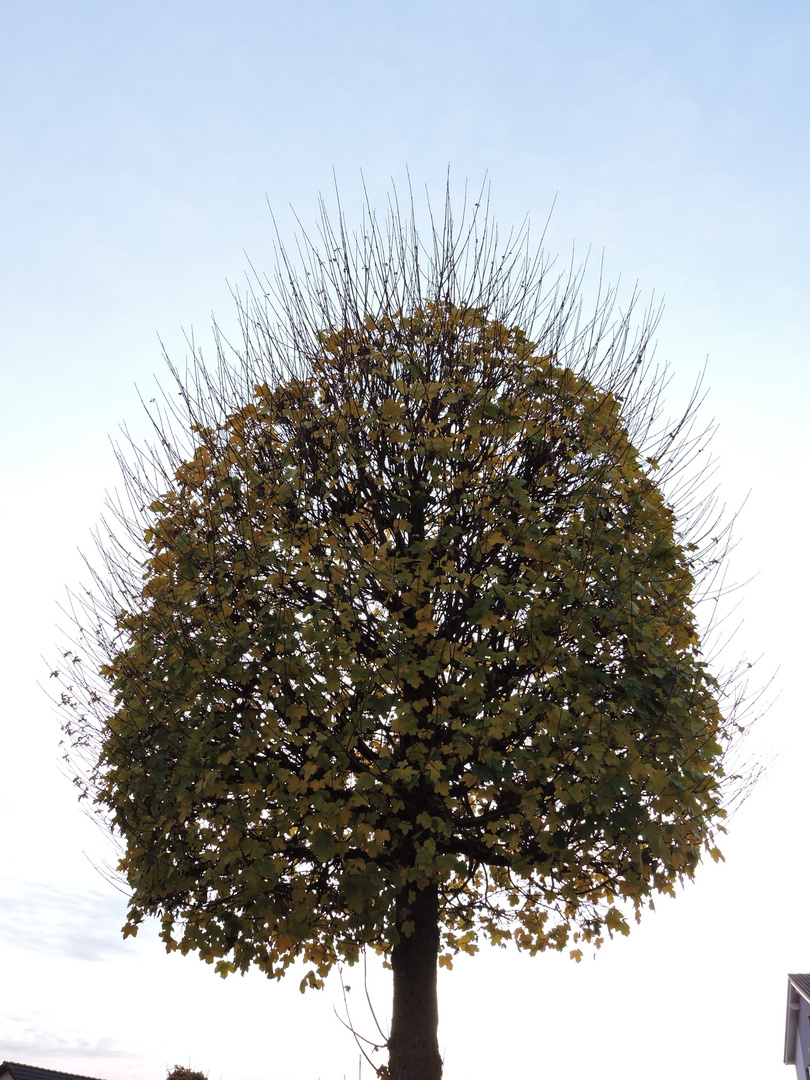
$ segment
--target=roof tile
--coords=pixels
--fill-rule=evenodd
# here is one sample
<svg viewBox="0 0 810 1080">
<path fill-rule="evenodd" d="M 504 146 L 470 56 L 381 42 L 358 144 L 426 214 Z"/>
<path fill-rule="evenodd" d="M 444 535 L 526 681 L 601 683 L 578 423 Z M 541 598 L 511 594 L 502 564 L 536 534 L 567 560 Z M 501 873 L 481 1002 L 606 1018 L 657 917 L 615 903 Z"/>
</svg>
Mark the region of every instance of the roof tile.
<svg viewBox="0 0 810 1080">
<path fill-rule="evenodd" d="M 0 1080 L 7 1074 L 13 1080 L 97 1080 L 97 1078 L 91 1078 L 71 1073 L 12 1062 L 4 1061 L 0 1067 Z"/>
</svg>

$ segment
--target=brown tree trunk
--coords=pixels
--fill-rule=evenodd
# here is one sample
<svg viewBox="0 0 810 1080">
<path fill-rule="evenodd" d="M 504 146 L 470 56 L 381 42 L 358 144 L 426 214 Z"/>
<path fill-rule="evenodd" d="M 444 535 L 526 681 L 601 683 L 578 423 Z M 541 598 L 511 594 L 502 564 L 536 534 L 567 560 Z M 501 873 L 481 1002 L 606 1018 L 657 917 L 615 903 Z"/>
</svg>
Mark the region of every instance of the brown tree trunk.
<svg viewBox="0 0 810 1080">
<path fill-rule="evenodd" d="M 391 1080 L 441 1080 L 442 1064 L 438 1046 L 437 966 L 439 942 L 438 913 L 438 890 L 434 884 L 416 892 L 413 901 L 409 900 L 407 890 L 397 901 L 396 924 L 401 939 L 392 952 L 392 962 L 394 987 L 392 1027 L 389 1042 L 389 1070 Z M 405 936 L 402 927 L 407 922 L 413 923 L 414 929 L 410 936 Z"/>
</svg>

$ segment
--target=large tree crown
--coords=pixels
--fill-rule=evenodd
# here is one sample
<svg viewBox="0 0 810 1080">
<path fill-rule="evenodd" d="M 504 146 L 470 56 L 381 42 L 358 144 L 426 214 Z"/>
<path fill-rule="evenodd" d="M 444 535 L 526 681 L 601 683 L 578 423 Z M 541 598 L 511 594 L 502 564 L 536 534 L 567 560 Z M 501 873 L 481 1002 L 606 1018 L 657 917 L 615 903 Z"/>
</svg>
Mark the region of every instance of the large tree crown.
<svg viewBox="0 0 810 1080">
<path fill-rule="evenodd" d="M 693 872 L 721 826 L 725 747 L 736 727 L 702 655 L 694 608 L 697 581 L 718 552 L 689 538 L 661 479 L 678 474 L 678 430 L 655 430 L 658 384 L 643 390 L 650 325 L 628 351 L 627 321 L 610 330 L 606 361 L 592 362 L 608 326 L 604 307 L 584 329 L 569 320 L 569 293 L 547 308 L 546 321 L 509 321 L 534 288 L 522 277 L 517 303 L 498 304 L 503 282 L 493 270 L 491 297 L 459 287 L 457 241 L 445 230 L 427 278 L 411 266 L 411 292 L 395 292 L 404 272 L 379 259 L 376 294 L 344 234 L 344 268 L 304 295 L 296 285 L 280 293 L 291 330 L 272 332 L 260 303 L 246 317 L 241 382 L 220 378 L 219 412 L 183 383 L 194 445 L 186 456 L 170 455 L 157 488 L 130 466 L 130 482 L 149 499 L 136 544 L 136 574 L 115 569 L 95 643 L 103 686 L 66 694 L 69 738 L 93 744 L 90 792 L 125 844 L 121 867 L 132 890 L 130 930 L 147 914 L 160 915 L 169 947 L 197 950 L 224 972 L 257 964 L 272 976 L 303 955 L 316 986 L 333 963 L 368 944 L 387 952 L 407 929 L 392 918 L 398 896 L 438 884 L 445 963 L 458 950 L 474 951 L 480 936 L 536 951 L 627 929 L 623 901 L 637 910 Z M 329 289 L 344 301 L 337 313 L 317 299 Z M 285 347 L 295 355 L 284 371 L 276 358 Z M 572 361 L 572 339 L 589 365 Z"/>
</svg>

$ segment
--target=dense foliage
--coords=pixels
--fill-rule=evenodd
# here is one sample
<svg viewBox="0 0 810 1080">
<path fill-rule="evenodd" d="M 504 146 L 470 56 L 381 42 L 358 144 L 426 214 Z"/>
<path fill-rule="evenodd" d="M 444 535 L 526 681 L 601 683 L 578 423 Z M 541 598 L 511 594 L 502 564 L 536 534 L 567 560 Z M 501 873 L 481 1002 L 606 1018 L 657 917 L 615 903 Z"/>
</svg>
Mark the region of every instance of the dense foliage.
<svg viewBox="0 0 810 1080">
<path fill-rule="evenodd" d="M 254 965 L 277 977 L 298 957 L 309 962 L 305 982 L 317 986 L 337 959 L 355 960 L 364 945 L 387 953 L 415 931 L 409 907 L 422 892 L 434 896 L 441 963 L 485 938 L 535 952 L 600 940 L 605 931 L 627 931 L 626 915 L 693 874 L 704 849 L 716 853 L 726 745 L 735 727 L 702 656 L 694 614 L 695 575 L 716 560 L 718 540 L 689 539 L 661 483 L 682 463 L 679 429 L 661 428 L 643 364 L 650 328 L 628 349 L 626 321 L 604 341 L 606 308 L 583 331 L 569 322 L 570 296 L 555 299 L 541 322 L 526 317 L 527 278 L 510 294 L 507 270 L 475 267 L 489 294 L 459 284 L 458 247 L 446 232 L 427 273 L 405 254 L 375 261 L 380 281 L 407 286 L 371 292 L 355 258 L 310 286 L 309 299 L 330 292 L 338 300 L 305 309 L 293 285 L 286 314 L 300 315 L 283 341 L 257 306 L 246 314 L 242 378 L 183 385 L 194 446 L 180 454 L 162 427 L 163 466 L 157 480 L 130 466 L 129 481 L 146 517 L 124 519 L 135 541 L 135 574 L 110 540 L 91 619 L 79 618 L 103 682 L 76 676 L 64 696 L 69 739 L 89 751 L 88 791 L 125 844 L 121 865 L 132 893 L 127 933 L 148 914 L 160 916 L 167 946 L 196 951 L 224 973 Z"/>
<path fill-rule="evenodd" d="M 207 1080 L 206 1074 L 200 1071 L 196 1071 L 184 1066 L 176 1065 L 168 1074 L 166 1080 Z"/>
</svg>

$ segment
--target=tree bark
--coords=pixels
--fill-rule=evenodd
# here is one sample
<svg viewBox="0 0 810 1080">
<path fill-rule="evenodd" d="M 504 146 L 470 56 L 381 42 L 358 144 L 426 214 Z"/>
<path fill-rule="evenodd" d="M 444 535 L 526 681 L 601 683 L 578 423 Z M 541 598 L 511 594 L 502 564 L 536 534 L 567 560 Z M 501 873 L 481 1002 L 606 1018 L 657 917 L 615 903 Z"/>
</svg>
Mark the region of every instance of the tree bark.
<svg viewBox="0 0 810 1080">
<path fill-rule="evenodd" d="M 438 890 L 434 883 L 421 890 L 415 889 L 414 899 L 410 901 L 407 889 L 397 900 L 396 925 L 401 941 L 391 950 L 394 988 L 391 1034 L 388 1042 L 390 1080 L 441 1080 L 442 1065 L 438 1044 L 437 966 L 440 935 L 438 925 Z M 412 923 L 414 928 L 409 937 L 402 930 L 404 923 Z"/>
</svg>

